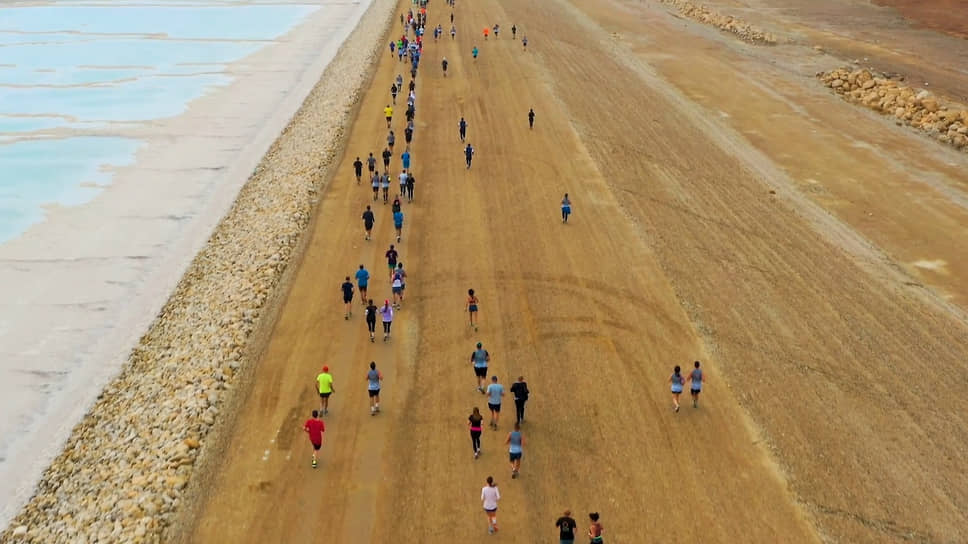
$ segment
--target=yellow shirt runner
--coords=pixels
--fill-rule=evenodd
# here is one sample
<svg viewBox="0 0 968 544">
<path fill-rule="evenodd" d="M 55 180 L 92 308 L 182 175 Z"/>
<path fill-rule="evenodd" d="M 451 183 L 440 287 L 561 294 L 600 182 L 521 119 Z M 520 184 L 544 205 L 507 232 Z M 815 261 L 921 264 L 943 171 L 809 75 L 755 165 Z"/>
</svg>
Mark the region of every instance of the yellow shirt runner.
<svg viewBox="0 0 968 544">
<path fill-rule="evenodd" d="M 332 393 L 333 376 L 327 372 L 323 372 L 317 376 L 318 390 L 320 394 L 328 394 Z"/>
</svg>

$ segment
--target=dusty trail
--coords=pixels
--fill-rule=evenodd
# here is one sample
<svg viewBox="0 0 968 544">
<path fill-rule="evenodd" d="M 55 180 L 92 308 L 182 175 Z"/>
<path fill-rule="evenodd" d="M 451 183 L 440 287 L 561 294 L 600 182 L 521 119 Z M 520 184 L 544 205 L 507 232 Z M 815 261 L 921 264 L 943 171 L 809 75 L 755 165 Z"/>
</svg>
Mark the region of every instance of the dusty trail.
<svg viewBox="0 0 968 544">
<path fill-rule="evenodd" d="M 487 0 L 457 5 L 458 40 L 428 41 L 417 82 L 417 116 L 414 140 L 415 202 L 403 206 L 406 219 L 401 254 L 409 274 L 408 297 L 389 345 L 369 343 L 361 315 L 342 320 L 338 286 L 362 262 L 371 270 L 373 295 L 389 296 L 382 253 L 391 241 L 390 211 L 378 203 L 375 241 L 363 242 L 359 216 L 371 193 L 350 176 L 354 156 L 380 152 L 387 130 L 381 114 L 392 78 L 405 67 L 387 55 L 380 62 L 339 168 L 320 204 L 312 238 L 240 414 L 220 472 L 188 541 L 294 541 L 330 535 L 334 542 L 485 542 L 488 536 L 477 496 L 485 475 L 495 475 L 504 496 L 499 517 L 504 541 L 531 543 L 554 538 L 553 521 L 561 510 L 602 511 L 610 542 L 653 542 L 669 536 L 692 542 L 817 542 L 821 536 L 844 542 L 954 542 L 968 521 L 956 505 L 968 503 L 963 459 L 968 423 L 961 393 L 968 357 L 968 329 L 958 307 L 895 280 L 906 273 L 866 241 L 849 219 L 825 213 L 823 201 L 804 194 L 776 148 L 704 115 L 704 98 L 682 93 L 661 78 L 677 76 L 645 47 L 612 36 L 642 26 L 678 54 L 689 54 L 659 11 L 634 12 L 619 2 L 571 3 L 566 0 L 523 0 L 510 4 Z M 485 432 L 483 458 L 473 461 L 465 423 L 472 406 L 486 407 L 466 358 L 478 340 L 492 353 L 491 371 L 506 385 L 523 373 L 534 392 L 524 430 L 528 441 L 520 480 L 510 480 L 503 440 L 514 414 L 508 398 L 499 433 Z M 299 427 L 317 402 L 310 385 L 324 362 L 337 378 L 320 469 L 308 468 L 309 446 Z M 702 359 L 710 380 L 701 408 L 672 413 L 667 381 L 672 366 Z M 369 417 L 362 374 L 373 359 L 387 376 L 383 415 Z M 735 61 L 715 37 L 692 47 L 695 62 Z M 474 333 L 461 310 L 469 286 L 481 295 L 481 328 Z M 456 127 L 461 114 L 468 120 L 468 140 L 477 150 L 472 169 L 465 169 Z M 562 226 L 556 205 L 567 190 L 576 205 L 571 222 Z M 444 6 L 432 6 L 430 23 L 450 28 Z M 500 38 L 480 39 L 480 29 L 498 21 L 504 29 Z M 904 250 L 910 239 L 887 235 L 875 242 Z M 529 106 L 538 112 L 534 131 L 526 126 Z M 943 285 L 958 294 L 966 287 L 956 279 Z M 449 77 L 441 77 L 440 57 L 450 60 Z M 393 122 L 402 144 L 403 117 L 398 113 Z M 904 148 L 882 152 L 901 162 Z M 954 210 L 942 219 L 964 225 Z M 510 40 L 510 24 L 519 26 L 518 40 Z M 732 83 L 721 92 L 747 91 Z M 532 40 L 524 53 L 521 34 Z"/>
</svg>

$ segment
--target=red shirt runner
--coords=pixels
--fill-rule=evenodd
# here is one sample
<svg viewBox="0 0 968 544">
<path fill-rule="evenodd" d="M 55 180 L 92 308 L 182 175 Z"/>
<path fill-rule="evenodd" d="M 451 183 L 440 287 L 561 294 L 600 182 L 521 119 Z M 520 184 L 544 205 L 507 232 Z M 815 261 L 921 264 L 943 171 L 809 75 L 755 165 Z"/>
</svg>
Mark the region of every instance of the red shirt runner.
<svg viewBox="0 0 968 544">
<path fill-rule="evenodd" d="M 308 431 L 311 442 L 315 445 L 321 445 L 323 434 L 325 430 L 325 426 L 322 420 L 314 419 L 310 419 L 306 421 L 304 429 Z"/>
</svg>

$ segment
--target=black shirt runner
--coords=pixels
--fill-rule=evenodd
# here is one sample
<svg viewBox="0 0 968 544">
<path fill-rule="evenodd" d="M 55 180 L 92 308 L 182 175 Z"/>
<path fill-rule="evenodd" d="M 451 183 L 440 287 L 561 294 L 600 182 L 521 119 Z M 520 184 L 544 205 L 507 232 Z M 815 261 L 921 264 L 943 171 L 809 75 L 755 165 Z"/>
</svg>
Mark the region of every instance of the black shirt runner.
<svg viewBox="0 0 968 544">
<path fill-rule="evenodd" d="M 561 516 L 556 522 L 556 527 L 559 528 L 561 541 L 575 540 L 574 532 L 577 527 L 575 520 L 567 516 Z"/>
<path fill-rule="evenodd" d="M 353 293 L 353 284 L 346 280 L 341 286 L 343 293 L 344 301 L 348 301 L 352 299 Z"/>
</svg>

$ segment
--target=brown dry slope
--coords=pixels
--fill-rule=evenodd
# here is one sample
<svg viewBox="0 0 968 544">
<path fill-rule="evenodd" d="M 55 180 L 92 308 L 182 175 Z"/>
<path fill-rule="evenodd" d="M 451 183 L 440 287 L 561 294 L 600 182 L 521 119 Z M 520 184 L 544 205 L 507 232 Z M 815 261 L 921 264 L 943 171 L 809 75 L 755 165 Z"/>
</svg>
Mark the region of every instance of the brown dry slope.
<svg viewBox="0 0 968 544">
<path fill-rule="evenodd" d="M 528 543 L 553 539 L 552 522 L 561 509 L 602 511 L 610 542 L 814 542 L 818 521 L 824 535 L 842 541 L 956 541 L 966 520 L 956 505 L 966 503 L 962 452 L 966 434 L 958 377 L 965 371 L 966 325 L 942 305 L 890 284 L 858 236 L 782 183 L 772 196 L 763 172 L 771 169 L 744 141 L 710 123 L 604 29 L 563 0 L 484 1 L 457 5 L 458 40 L 428 43 L 418 81 L 418 114 L 414 150 L 417 201 L 407 206 L 402 257 L 410 275 L 407 298 L 390 345 L 368 343 L 361 317 L 342 320 L 337 287 L 362 262 L 375 274 L 370 291 L 382 298 L 388 293 L 381 256 L 392 236 L 388 209 L 379 204 L 376 240 L 363 243 L 359 216 L 370 195 L 347 175 L 355 155 L 381 149 L 386 130 L 381 114 L 392 77 L 404 67 L 384 56 L 348 141 L 348 153 L 318 208 L 315 230 L 224 457 L 221 472 L 199 511 L 191 541 L 472 542 L 488 540 L 477 494 L 486 475 L 496 475 L 502 490 L 501 540 Z M 476 341 L 483 341 L 504 384 L 523 373 L 534 391 L 525 432 L 528 441 L 521 480 L 508 479 L 503 432 L 485 433 L 483 458 L 473 461 L 464 421 L 472 406 L 484 407 L 466 359 Z M 337 381 L 320 470 L 311 470 L 301 424 L 316 402 L 311 380 L 322 363 L 332 366 Z M 710 383 L 703 407 L 672 413 L 666 380 L 672 366 L 708 356 Z M 383 415 L 368 416 L 363 374 L 369 360 L 377 361 L 387 378 Z M 483 300 L 480 332 L 470 331 L 461 312 L 466 288 L 475 287 Z M 473 169 L 465 171 L 456 124 L 461 114 L 469 120 L 468 140 L 477 149 Z M 561 225 L 556 204 L 567 190 L 577 210 L 569 225 Z M 531 39 L 528 53 L 507 34 L 512 22 Z M 505 28 L 501 38 L 479 39 L 480 28 L 498 22 Z M 780 474 L 762 445 L 770 445 L 789 473 Z M 921 361 L 930 361 L 934 370 L 949 379 L 927 379 Z M 430 22 L 446 24 L 446 13 L 433 5 Z M 527 108 L 537 111 L 536 130 L 527 130 Z M 928 389 L 945 409 L 920 401 Z M 439 71 L 443 55 L 452 61 L 447 79 Z M 475 44 L 482 50 L 475 62 L 468 53 Z"/>
</svg>

